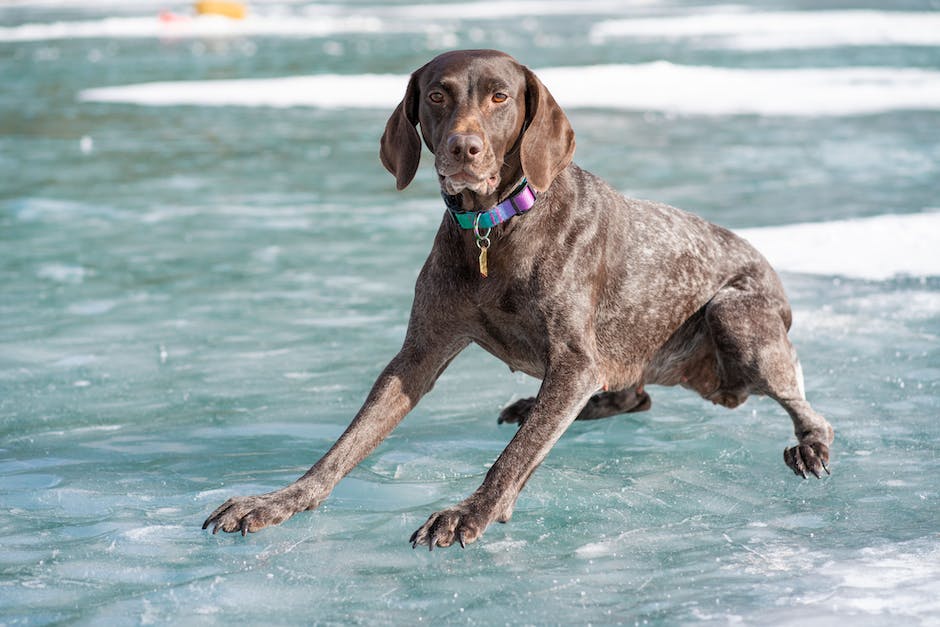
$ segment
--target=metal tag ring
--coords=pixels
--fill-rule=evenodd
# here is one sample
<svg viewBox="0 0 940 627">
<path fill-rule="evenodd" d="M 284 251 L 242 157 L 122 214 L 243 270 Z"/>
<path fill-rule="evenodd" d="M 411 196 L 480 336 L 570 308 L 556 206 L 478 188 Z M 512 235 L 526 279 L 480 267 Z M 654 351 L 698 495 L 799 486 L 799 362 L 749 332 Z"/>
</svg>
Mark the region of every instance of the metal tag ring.
<svg viewBox="0 0 940 627">
<path fill-rule="evenodd" d="M 489 244 L 488 237 L 492 229 L 492 227 L 487 228 L 484 234 L 481 235 L 479 227 L 479 221 L 483 214 L 482 212 L 476 214 L 476 216 L 474 220 L 473 229 L 474 234 L 478 242 L 482 240 L 487 240 L 487 247 Z"/>
</svg>

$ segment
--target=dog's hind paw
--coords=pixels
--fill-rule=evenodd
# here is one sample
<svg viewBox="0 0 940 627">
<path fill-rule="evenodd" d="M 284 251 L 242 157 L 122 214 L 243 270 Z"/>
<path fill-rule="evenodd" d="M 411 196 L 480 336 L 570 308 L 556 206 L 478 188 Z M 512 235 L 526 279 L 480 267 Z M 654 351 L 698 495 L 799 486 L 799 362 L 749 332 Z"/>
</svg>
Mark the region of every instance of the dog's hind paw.
<svg viewBox="0 0 940 627">
<path fill-rule="evenodd" d="M 578 414 L 576 420 L 584 421 L 610 417 L 619 414 L 640 412 L 649 410 L 651 406 L 650 396 L 640 387 L 632 387 L 621 390 L 600 392 L 592 396 Z M 498 419 L 498 423 L 514 423 L 521 426 L 529 416 L 536 402 L 536 398 L 523 398 L 509 405 L 502 410 Z"/>
<path fill-rule="evenodd" d="M 521 425 L 529 415 L 536 400 L 534 397 L 520 399 L 513 403 L 502 409 L 498 418 L 498 424 L 509 423 L 513 423 Z"/>
<path fill-rule="evenodd" d="M 463 548 L 480 537 L 487 526 L 486 522 L 463 506 L 458 506 L 432 514 L 424 525 L 412 534 L 410 541 L 414 549 L 418 546 L 428 546 L 429 550 L 433 550 L 435 546 L 442 547 L 447 547 L 457 542 Z"/>
<path fill-rule="evenodd" d="M 831 474 L 828 467 L 829 457 L 829 449 L 826 443 L 816 441 L 802 442 L 796 446 L 785 449 L 783 454 L 785 463 L 798 475 L 807 478 L 807 473 L 813 474 L 816 478 L 820 478 L 822 473 Z"/>
</svg>

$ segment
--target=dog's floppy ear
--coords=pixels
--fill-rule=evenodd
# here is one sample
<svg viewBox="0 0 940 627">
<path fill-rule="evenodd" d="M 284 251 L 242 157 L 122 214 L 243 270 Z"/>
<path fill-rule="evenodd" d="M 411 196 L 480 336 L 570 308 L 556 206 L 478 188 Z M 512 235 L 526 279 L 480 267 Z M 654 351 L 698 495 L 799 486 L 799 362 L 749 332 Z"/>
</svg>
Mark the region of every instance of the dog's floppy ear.
<svg viewBox="0 0 940 627">
<path fill-rule="evenodd" d="M 419 164 L 421 152 L 421 140 L 416 127 L 418 123 L 418 79 L 421 69 L 411 75 L 404 98 L 394 111 L 388 120 L 380 144 L 380 159 L 385 168 L 396 177 L 397 190 L 402 190 L 410 184 L 414 177 Z"/>
<path fill-rule="evenodd" d="M 521 162 L 524 173 L 531 185 L 538 191 L 544 191 L 549 187 L 556 176 L 571 162 L 575 149 L 574 132 L 565 114 L 549 92 L 530 69 L 523 67 L 526 79 L 526 115 L 527 127 L 522 138 L 521 147 Z"/>
</svg>

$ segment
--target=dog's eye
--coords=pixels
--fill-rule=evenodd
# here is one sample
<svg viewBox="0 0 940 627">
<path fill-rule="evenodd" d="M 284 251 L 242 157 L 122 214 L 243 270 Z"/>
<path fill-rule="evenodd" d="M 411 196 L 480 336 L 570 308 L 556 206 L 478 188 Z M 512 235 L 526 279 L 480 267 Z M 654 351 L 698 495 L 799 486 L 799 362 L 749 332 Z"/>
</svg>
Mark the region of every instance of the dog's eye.
<svg viewBox="0 0 940 627">
<path fill-rule="evenodd" d="M 445 98 L 441 92 L 436 91 L 428 94 L 428 98 L 432 103 L 439 104 L 443 102 Z"/>
<path fill-rule="evenodd" d="M 505 102 L 509 97 L 505 94 L 500 92 L 496 92 L 492 97 L 492 101 L 497 104 Z"/>
</svg>

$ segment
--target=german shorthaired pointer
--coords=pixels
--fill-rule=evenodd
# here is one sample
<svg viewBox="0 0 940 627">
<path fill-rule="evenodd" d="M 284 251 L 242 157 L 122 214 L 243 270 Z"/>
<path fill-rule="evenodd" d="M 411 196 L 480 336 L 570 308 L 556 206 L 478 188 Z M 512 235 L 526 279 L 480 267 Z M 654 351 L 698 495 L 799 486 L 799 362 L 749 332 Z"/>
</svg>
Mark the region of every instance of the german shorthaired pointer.
<svg viewBox="0 0 940 627">
<path fill-rule="evenodd" d="M 447 209 L 417 283 L 410 320 L 402 348 L 381 373 L 360 411 L 333 447 L 295 483 L 270 493 L 230 499 L 210 515 L 202 527 L 245 534 L 282 522 L 298 512 L 316 508 L 339 482 L 397 426 L 460 351 L 473 341 L 514 369 L 542 380 L 538 396 L 506 406 L 498 420 L 520 426 L 477 490 L 457 505 L 433 514 L 411 537 L 412 546 L 444 547 L 476 541 L 492 521 L 508 522 L 523 485 L 572 422 L 650 409 L 646 384 L 681 385 L 720 405 L 735 408 L 751 394 L 764 394 L 779 402 L 792 419 L 798 443 L 784 451 L 784 462 L 798 475 L 826 473 L 833 430 L 805 399 L 800 364 L 787 336 L 792 314 L 778 276 L 765 259 L 745 241 L 725 229 L 664 204 L 624 198 L 603 181 L 572 163 L 576 140 L 566 115 L 534 73 L 505 53 L 473 49 L 442 54 L 412 74 L 404 98 L 389 118 L 381 142 L 380 159 L 403 190 L 416 174 L 423 142 L 432 153 Z"/>
</svg>

